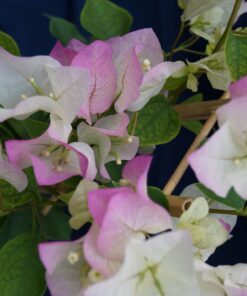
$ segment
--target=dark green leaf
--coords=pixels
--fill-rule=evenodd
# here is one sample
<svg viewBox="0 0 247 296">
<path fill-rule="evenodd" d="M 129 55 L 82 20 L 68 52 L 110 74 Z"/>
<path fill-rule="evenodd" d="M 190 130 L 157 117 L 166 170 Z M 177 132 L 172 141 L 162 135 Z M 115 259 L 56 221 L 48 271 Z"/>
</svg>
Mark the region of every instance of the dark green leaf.
<svg viewBox="0 0 247 296">
<path fill-rule="evenodd" d="M 176 77 L 172 77 L 172 76 L 168 78 L 165 83 L 164 88 L 165 90 L 172 91 L 177 91 L 177 90 L 185 85 L 186 85 L 187 80 L 187 76 Z"/>
<path fill-rule="evenodd" d="M 56 39 L 60 40 L 63 45 L 65 45 L 72 39 L 77 39 L 85 43 L 87 43 L 86 39 L 83 37 L 75 25 L 71 22 L 62 18 L 46 15 L 50 20 L 49 28 L 50 32 Z"/>
<path fill-rule="evenodd" d="M 134 135 L 139 137 L 140 141 L 140 146 L 148 146 L 162 144 L 169 142 L 176 137 L 180 130 L 181 122 L 179 116 L 170 106 L 166 101 L 163 95 L 158 95 L 152 98 L 149 102 L 138 114 L 137 122 Z M 134 120 L 132 120 L 129 126 L 129 132 L 133 131 Z"/>
<path fill-rule="evenodd" d="M 65 215 L 63 207 L 53 207 L 51 211 L 49 212 L 47 216 L 43 217 L 40 218 L 42 218 L 40 222 L 42 230 L 47 239 L 54 240 L 69 240 L 70 238 L 71 233 L 71 229 L 69 225 L 69 218 L 70 218 L 66 213 Z"/>
<path fill-rule="evenodd" d="M 21 139 L 29 139 L 40 136 L 42 134 L 48 129 L 49 125 L 49 123 L 44 122 L 31 119 L 19 120 L 13 119 L 13 118 L 8 120 L 8 124 L 12 127 Z"/>
<path fill-rule="evenodd" d="M 19 295 L 32 296 L 39 296 L 44 294 L 45 286 L 44 269 L 39 260 L 37 249 L 37 247 L 39 240 L 35 238 L 28 234 L 23 234 L 16 237 L 8 242 L 4 246 L 0 251 L 0 286 L 1 296 L 15 296 Z"/>
<path fill-rule="evenodd" d="M 232 32 L 229 32 L 226 42 L 225 48 L 225 52 L 226 62 L 229 68 L 233 80 L 237 80 L 246 75 L 247 75 L 247 36 L 243 35 L 236 35 Z"/>
<path fill-rule="evenodd" d="M 169 203 L 165 195 L 161 189 L 151 186 L 149 186 L 148 189 L 148 194 L 151 199 L 156 203 L 169 210 Z"/>
<path fill-rule="evenodd" d="M 199 188 L 199 190 L 203 193 L 209 198 L 218 202 L 224 204 L 237 210 L 238 211 L 244 210 L 243 209 L 245 205 L 245 200 L 244 200 L 235 192 L 233 188 L 229 191 L 226 197 L 221 197 L 215 194 L 214 192 L 207 188 L 203 185 L 199 183 L 195 185 Z"/>
<path fill-rule="evenodd" d="M 126 163 L 126 161 L 122 161 L 122 163 L 123 164 L 119 165 L 114 161 L 112 161 L 106 164 L 106 168 L 111 178 L 111 180 L 118 182 L 122 177 L 122 172 L 123 168 Z"/>
<path fill-rule="evenodd" d="M 9 52 L 14 55 L 20 55 L 20 51 L 18 46 L 14 39 L 9 35 L 1 31 L 0 32 L 0 47 L 2 47 Z"/>
<path fill-rule="evenodd" d="M 182 126 L 186 128 L 197 135 L 200 131 L 202 127 L 202 123 L 198 120 L 187 120 L 182 122 Z M 202 94 L 198 93 L 199 94 L 194 95 L 188 99 L 183 102 L 183 103 L 189 103 L 200 102 L 204 99 L 203 98 Z"/>
<path fill-rule="evenodd" d="M 25 232 L 27 232 L 32 233 L 33 223 L 32 211 L 30 210 L 23 210 L 21 211 L 13 212 L 6 217 L 3 225 L 0 230 L 0 248 L 8 241 L 21 234 Z"/>
<path fill-rule="evenodd" d="M 126 10 L 107 0 L 86 0 L 85 5 L 81 13 L 81 17 L 80 18 L 82 26 L 96 38 L 104 40 L 114 36 L 122 35 L 128 33 L 130 29 L 132 22 L 132 17 Z"/>
<path fill-rule="evenodd" d="M 39 198 L 39 195 L 35 179 L 32 168 L 29 168 L 25 170 L 28 178 L 28 185 L 26 189 L 22 192 L 18 192 L 15 188 L 15 187 L 10 184 L 6 181 L 2 179 L 0 179 L 0 209 L 2 210 L 6 210 L 15 208 L 24 204 L 33 199 L 35 199 Z"/>
</svg>

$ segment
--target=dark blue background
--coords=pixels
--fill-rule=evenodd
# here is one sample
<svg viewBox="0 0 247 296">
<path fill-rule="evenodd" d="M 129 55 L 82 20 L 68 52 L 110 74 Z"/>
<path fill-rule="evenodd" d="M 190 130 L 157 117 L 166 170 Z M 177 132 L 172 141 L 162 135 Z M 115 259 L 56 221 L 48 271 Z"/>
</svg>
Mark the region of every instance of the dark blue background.
<svg viewBox="0 0 247 296">
<path fill-rule="evenodd" d="M 84 0 L 8 0 L 1 1 L 0 20 L 0 30 L 4 31 L 13 36 L 19 45 L 23 55 L 48 54 L 56 40 L 49 34 L 48 27 L 48 19 L 42 15 L 44 13 L 65 18 L 74 22 L 80 27 L 79 22 L 80 11 L 84 4 Z M 180 12 L 175 0 L 171 1 L 159 0 L 114 0 L 114 2 L 124 7 L 133 15 L 134 19 L 132 30 L 148 27 L 152 27 L 156 33 L 164 49 L 168 51 L 179 29 Z M 153 163 L 150 175 L 150 184 L 158 186 L 162 188 L 186 151 L 195 136 L 186 130 L 182 130 L 177 138 L 169 144 L 160 146 L 156 149 Z M 234 238 L 221 247 L 211 259 L 211 264 L 233 264 L 239 262 L 247 262 L 247 219 L 243 218 L 239 218 L 238 224 L 234 232 Z M 176 191 L 177 194 L 187 185 L 195 181 L 193 174 L 189 169 Z M 205 79 L 203 79 L 202 89 L 208 99 L 213 99 L 217 98 L 219 94 L 209 88 Z M 246 26 L 246 19 L 241 18 L 241 26 Z M 181 55 L 176 57 L 191 58 L 193 57 Z"/>
</svg>

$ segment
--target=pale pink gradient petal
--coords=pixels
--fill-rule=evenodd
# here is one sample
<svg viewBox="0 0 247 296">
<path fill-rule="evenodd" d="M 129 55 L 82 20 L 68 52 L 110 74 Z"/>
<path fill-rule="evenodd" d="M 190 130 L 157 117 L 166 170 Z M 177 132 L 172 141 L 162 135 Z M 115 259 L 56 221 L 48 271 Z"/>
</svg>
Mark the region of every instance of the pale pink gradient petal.
<svg viewBox="0 0 247 296">
<path fill-rule="evenodd" d="M 69 252 L 70 251 L 72 242 L 68 241 L 69 242 L 55 242 L 43 243 L 39 244 L 38 251 L 39 249 L 39 255 L 41 260 L 45 267 L 48 272 L 48 273 L 52 274 L 59 263 L 62 262 Z"/>
<path fill-rule="evenodd" d="M 82 266 L 86 264 L 82 254 L 81 255 L 78 261 L 71 265 L 68 260 L 68 256 L 72 251 L 79 254 L 82 253 L 82 239 L 77 241 L 61 242 L 41 243 L 39 246 L 39 252 L 40 258 L 42 262 L 46 269 L 46 281 L 50 292 L 52 296 L 66 296 L 70 295 L 77 296 L 82 296 L 84 292 L 84 288 L 81 281 L 81 270 Z"/>
<path fill-rule="evenodd" d="M 232 184 L 227 176 L 229 174 L 239 170 L 239 168 L 235 165 L 234 160 L 235 158 L 246 154 L 246 149 L 244 143 L 240 142 L 241 139 L 234 134 L 226 122 L 202 147 L 193 153 L 189 156 L 188 160 L 191 166 L 195 173 L 198 180 L 207 187 L 214 191 L 217 194 L 223 197 L 228 193 L 233 184 Z"/>
<path fill-rule="evenodd" d="M 247 106 L 247 93 L 245 97 L 241 97 L 236 100 L 233 100 L 217 109 L 216 112 L 218 120 L 219 126 L 221 126 L 225 123 L 227 122 L 234 128 L 239 131 L 245 131 L 247 128 L 246 114 Z"/>
<path fill-rule="evenodd" d="M 168 77 L 169 77 L 186 65 L 182 62 L 178 61 L 179 62 L 164 62 L 157 65 L 150 69 L 144 76 L 142 83 L 140 87 L 140 95 L 136 101 L 132 103 L 128 109 L 130 111 L 134 112 L 139 110 L 143 108 L 153 96 L 157 95 L 161 90 L 165 83 Z"/>
<path fill-rule="evenodd" d="M 111 136 L 123 136 L 127 131 L 127 127 L 129 123 L 129 116 L 123 113 L 121 114 L 117 114 L 111 115 L 98 119 L 94 125 L 94 128 L 103 133 L 104 134 Z"/>
<path fill-rule="evenodd" d="M 60 41 L 57 41 L 55 45 L 52 49 L 49 55 L 50 56 L 58 61 L 63 65 L 70 65 L 77 52 L 74 50 L 63 46 Z"/>
<path fill-rule="evenodd" d="M 247 97 L 247 76 L 244 77 L 230 85 L 229 92 L 230 90 L 230 95 L 231 99 L 237 99 L 241 97 Z"/>
<path fill-rule="evenodd" d="M 92 267 L 99 272 L 105 277 L 108 277 L 114 274 L 118 269 L 121 265 L 121 261 L 117 261 L 117 260 L 113 261 L 108 259 L 101 254 L 100 253 L 97 248 L 97 241 L 98 229 L 97 225 L 93 224 L 89 231 L 86 235 L 85 237 L 84 248 L 84 255 L 87 261 L 90 265 Z"/>
<path fill-rule="evenodd" d="M 159 41 L 157 37 L 152 29 L 146 28 L 148 29 L 143 29 L 132 32 L 125 35 L 121 37 L 113 37 L 107 41 L 111 46 L 113 48 L 114 58 L 120 54 L 124 51 L 127 51 L 134 47 L 136 52 L 141 64 L 145 59 L 149 59 L 151 61 L 151 65 L 154 66 L 162 62 L 163 60 L 163 52 Z"/>
<path fill-rule="evenodd" d="M 120 94 L 118 94 L 118 98 L 115 104 L 116 111 L 120 113 L 126 110 L 134 101 L 138 99 L 140 93 L 139 90 L 142 82 L 143 76 L 142 70 L 139 62 L 136 55 L 134 47 L 126 53 L 119 57 L 120 61 L 117 61 L 117 65 L 118 79 L 118 92 L 120 89 Z"/>
<path fill-rule="evenodd" d="M 71 64 L 72 66 L 81 67 L 88 70 L 90 74 L 90 98 L 81 107 L 81 109 L 78 115 L 83 117 L 90 122 L 90 114 L 100 114 L 108 110 L 112 103 L 113 103 L 116 90 L 116 80 L 117 80 L 115 67 L 114 67 L 112 59 L 112 51 L 109 45 L 102 41 L 96 41 L 90 45 L 86 47 L 82 48 L 73 60 Z"/>
<path fill-rule="evenodd" d="M 33 155 L 32 154 L 31 158 L 34 170 L 34 173 L 38 184 L 42 186 L 43 185 L 53 185 L 63 181 L 73 176 L 80 175 L 80 173 L 75 171 L 72 171 L 64 170 L 61 172 L 57 172 L 55 169 L 55 165 L 52 163 L 44 159 L 42 159 Z"/>
<path fill-rule="evenodd" d="M 32 163 L 30 158 L 31 154 L 38 154 L 48 146 L 46 145 L 56 144 L 57 142 L 50 139 L 46 132 L 44 134 L 37 138 L 35 138 L 31 140 L 9 140 L 5 142 L 6 151 L 9 159 L 11 163 L 22 169 L 31 166 Z"/>
<path fill-rule="evenodd" d="M 119 187 L 121 188 L 117 188 L 103 189 L 93 190 L 88 193 L 88 204 L 89 210 L 94 219 L 95 222 L 100 226 L 101 226 L 103 219 L 110 201 L 116 195 L 120 193 L 124 195 L 132 192 L 132 188 L 123 187 Z"/>
<path fill-rule="evenodd" d="M 148 172 L 152 161 L 152 157 L 148 156 L 137 156 L 126 164 L 123 170 L 122 175 L 123 178 L 129 180 L 132 184 L 136 186 L 137 190 L 138 193 L 142 195 L 147 196 L 147 182 Z"/>
<path fill-rule="evenodd" d="M 144 201 L 142 197 L 134 193 L 120 193 L 110 200 L 99 233 L 97 241 L 98 250 L 105 256 L 113 260 L 123 260 L 125 248 L 128 241 L 136 236 L 141 239 L 145 239 L 145 234 L 156 234 L 172 228 L 172 224 L 171 217 L 165 209 L 156 204 L 151 201 Z"/>
</svg>

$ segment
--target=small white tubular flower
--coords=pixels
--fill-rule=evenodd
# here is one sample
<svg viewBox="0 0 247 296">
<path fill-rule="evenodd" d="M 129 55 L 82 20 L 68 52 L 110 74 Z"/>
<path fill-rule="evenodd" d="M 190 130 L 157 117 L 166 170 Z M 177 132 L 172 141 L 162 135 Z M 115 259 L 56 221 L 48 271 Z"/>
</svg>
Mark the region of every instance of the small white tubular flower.
<svg viewBox="0 0 247 296">
<path fill-rule="evenodd" d="M 209 211 L 209 207 L 207 201 L 203 197 L 199 197 L 193 201 L 189 209 L 184 212 L 181 216 L 178 222 L 178 228 L 181 229 L 187 230 L 191 233 L 192 237 L 193 244 L 196 248 L 203 249 L 214 249 L 225 242 L 228 237 L 228 232 L 225 228 L 223 224 L 217 219 L 213 217 L 208 217 Z"/>
</svg>

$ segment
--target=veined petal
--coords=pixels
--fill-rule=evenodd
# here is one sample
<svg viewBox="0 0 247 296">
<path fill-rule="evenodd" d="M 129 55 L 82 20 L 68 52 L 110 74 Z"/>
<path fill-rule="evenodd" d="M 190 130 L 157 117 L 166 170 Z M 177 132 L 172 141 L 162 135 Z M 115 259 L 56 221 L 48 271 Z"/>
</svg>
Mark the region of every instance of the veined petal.
<svg viewBox="0 0 247 296">
<path fill-rule="evenodd" d="M 97 243 L 99 251 L 107 257 L 113 260 L 123 260 L 125 248 L 128 241 L 136 236 L 141 239 L 145 239 L 145 236 L 149 234 L 156 234 L 172 228 L 172 224 L 170 216 L 166 210 L 158 205 L 150 201 L 143 200 L 142 196 L 134 193 L 123 193 L 118 188 L 119 193 L 110 200 L 106 210 L 98 236 Z"/>
<path fill-rule="evenodd" d="M 90 114 L 100 114 L 108 110 L 112 103 L 113 102 L 116 90 L 116 71 L 112 59 L 112 51 L 110 47 L 106 42 L 100 41 L 95 41 L 90 45 L 83 47 L 75 57 L 70 65 L 80 67 L 88 70 L 90 77 L 90 96 L 87 101 L 82 104 L 80 111 L 78 115 L 85 118 L 89 122 L 91 123 Z"/>
<path fill-rule="evenodd" d="M 121 113 L 123 114 L 117 114 L 111 115 L 98 119 L 94 125 L 94 128 L 103 133 L 104 134 L 111 136 L 122 136 L 125 134 L 126 134 L 127 127 L 129 123 L 129 118 L 127 114 Z"/>
<path fill-rule="evenodd" d="M 143 75 L 140 64 L 137 58 L 134 47 L 132 49 L 117 58 L 116 65 L 118 77 L 118 85 L 117 90 L 118 94 L 118 98 L 115 104 L 116 111 L 120 113 L 124 111 L 135 101 L 136 101 L 140 94 L 139 90 L 143 79 Z"/>
<path fill-rule="evenodd" d="M 59 62 L 48 56 L 20 57 L 12 55 L 6 51 L 2 48 L 0 48 L 0 87 L 1 91 L 0 98 L 0 104 L 5 108 L 13 109 L 22 99 L 23 94 L 27 97 L 35 96 L 37 93 L 30 81 L 32 77 L 39 85 L 39 87 L 47 91 L 47 95 L 52 91 L 46 72 L 45 65 L 56 66 L 60 66 Z"/>
<path fill-rule="evenodd" d="M 140 87 L 140 95 L 138 99 L 134 102 L 132 103 L 128 109 L 130 111 L 134 112 L 139 110 L 143 108 L 153 96 L 157 95 L 165 84 L 167 78 L 172 75 L 176 72 L 183 68 L 185 64 L 183 62 L 177 61 L 179 62 L 164 62 L 157 65 L 150 69 L 144 76 L 142 83 Z"/>
<path fill-rule="evenodd" d="M 75 67 L 62 66 L 60 67 L 51 67 L 47 66 L 46 69 L 49 80 L 51 84 L 53 93 L 58 103 L 61 107 L 66 116 L 67 121 L 71 123 L 75 118 L 81 106 L 88 100 L 89 92 L 89 79 L 87 70 Z"/>
</svg>

